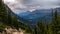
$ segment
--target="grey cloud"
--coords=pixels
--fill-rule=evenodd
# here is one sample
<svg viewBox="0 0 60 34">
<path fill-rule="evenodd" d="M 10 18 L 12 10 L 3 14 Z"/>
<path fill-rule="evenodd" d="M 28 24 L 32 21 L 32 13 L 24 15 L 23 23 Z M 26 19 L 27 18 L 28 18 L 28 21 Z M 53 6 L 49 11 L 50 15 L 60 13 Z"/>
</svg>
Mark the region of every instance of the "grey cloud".
<svg viewBox="0 0 60 34">
<path fill-rule="evenodd" d="M 53 8 L 60 7 L 60 0 L 16 0 L 16 2 L 14 3 L 6 3 L 7 5 L 11 5 L 16 8 L 14 9 L 19 12 L 20 9 L 20 13 L 22 9 L 23 10 L 27 11 L 28 10 L 32 10 L 30 11 L 37 9 L 44 9 Z M 23 12 L 24 12 L 25 11 L 23 11 Z"/>
<path fill-rule="evenodd" d="M 42 7 L 49 6 L 60 6 L 60 0 L 15 0 L 18 2 L 13 4 L 11 3 L 8 5 L 18 5 L 16 6 L 20 5 L 18 4 L 23 5 L 28 8 L 32 6 L 36 6 L 37 5 Z M 23 7 L 22 6 L 22 8 L 23 8 Z"/>
<path fill-rule="evenodd" d="M 29 7 L 37 5 L 42 7 L 49 6 L 59 6 L 60 4 L 60 0 L 22 0 L 22 2 L 25 6 Z"/>
</svg>

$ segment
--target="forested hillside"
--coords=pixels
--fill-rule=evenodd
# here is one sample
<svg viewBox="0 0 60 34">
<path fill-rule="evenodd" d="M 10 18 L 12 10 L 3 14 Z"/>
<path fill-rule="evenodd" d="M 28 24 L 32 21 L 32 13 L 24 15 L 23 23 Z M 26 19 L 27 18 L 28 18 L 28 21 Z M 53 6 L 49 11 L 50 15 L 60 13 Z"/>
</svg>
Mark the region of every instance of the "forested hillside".
<svg viewBox="0 0 60 34">
<path fill-rule="evenodd" d="M 27 31 L 29 28 L 26 23 L 26 26 L 24 23 L 23 25 L 23 21 L 22 23 L 20 20 L 18 20 L 17 16 L 16 16 L 12 14 L 11 15 L 12 11 L 10 13 L 10 9 L 8 9 L 9 7 L 5 5 L 2 1 L 3 0 L 0 0 L 0 32 L 4 31 L 5 28 L 14 28 L 18 30 L 20 28 L 25 30 L 26 29 Z M 27 29 L 27 28 L 28 28 L 28 29 Z"/>
<path fill-rule="evenodd" d="M 60 16 L 57 11 L 57 9 L 53 9 L 52 12 L 52 20 L 49 22 L 46 20 L 43 21 L 42 18 L 39 20 L 40 21 L 36 23 L 38 24 L 34 25 L 34 28 L 33 29 L 31 28 L 29 23 L 24 24 L 22 21 L 18 20 L 18 17 L 17 16 L 13 16 L 9 10 L 8 10 L 6 6 L 2 1 L 3 0 L 0 0 L 0 32 L 4 31 L 5 28 L 14 28 L 18 30 L 20 28 L 24 30 L 26 30 L 26 32 L 28 32 L 32 34 L 60 34 Z"/>
<path fill-rule="evenodd" d="M 60 17 L 57 11 L 57 9 L 53 9 L 55 10 L 52 10 L 52 19 L 50 23 L 48 22 L 46 21 L 48 20 L 44 20 L 44 22 L 41 18 L 40 20 L 37 24 L 36 26 L 35 24 L 35 30 L 34 28 L 35 34 L 60 34 Z M 54 12 L 53 13 L 53 11 L 54 11 Z"/>
</svg>

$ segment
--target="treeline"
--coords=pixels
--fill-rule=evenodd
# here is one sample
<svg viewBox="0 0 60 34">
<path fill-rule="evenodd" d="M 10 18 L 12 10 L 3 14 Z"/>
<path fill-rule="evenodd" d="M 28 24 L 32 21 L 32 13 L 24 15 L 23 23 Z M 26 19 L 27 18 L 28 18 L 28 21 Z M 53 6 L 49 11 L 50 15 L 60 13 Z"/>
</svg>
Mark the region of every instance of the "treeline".
<svg viewBox="0 0 60 34">
<path fill-rule="evenodd" d="M 18 30 L 20 28 L 29 32 L 30 30 L 31 32 L 29 25 L 27 24 L 25 24 L 19 20 L 18 21 L 18 17 L 13 15 L 12 13 L 11 15 L 11 13 L 3 2 L 4 1 L 0 0 L 0 32 L 4 31 L 5 28 L 14 28 Z"/>
<path fill-rule="evenodd" d="M 57 9 L 53 9 L 52 12 L 52 19 L 49 23 L 48 20 L 44 20 L 43 22 L 42 18 L 37 24 L 36 26 L 35 24 L 35 28 L 33 30 L 33 34 L 60 34 L 60 17 L 58 13 Z"/>
<path fill-rule="evenodd" d="M 40 19 L 39 22 L 36 22 L 38 23 L 34 25 L 34 29 L 31 29 L 30 33 L 33 34 L 60 34 L 60 15 L 58 9 L 52 9 L 52 13 L 51 11 L 52 16 L 51 17 L 51 21 L 49 21 L 46 19 L 43 20 L 43 19 L 45 16 Z"/>
<path fill-rule="evenodd" d="M 5 30 L 3 29 L 6 28 L 11 28 L 9 27 L 14 28 L 16 28 L 18 30 L 20 28 L 26 30 L 26 32 L 28 32 L 32 34 L 60 34 L 60 17 L 57 11 L 57 9 L 52 10 L 52 19 L 49 23 L 47 20 L 42 21 L 44 20 L 40 19 L 40 20 L 35 26 L 34 24 L 34 29 L 31 29 L 30 24 L 25 24 L 16 18 L 19 18 L 16 16 L 12 16 L 5 6 L 3 2 L 1 1 L 3 0 L 0 0 L 0 32 Z"/>
</svg>

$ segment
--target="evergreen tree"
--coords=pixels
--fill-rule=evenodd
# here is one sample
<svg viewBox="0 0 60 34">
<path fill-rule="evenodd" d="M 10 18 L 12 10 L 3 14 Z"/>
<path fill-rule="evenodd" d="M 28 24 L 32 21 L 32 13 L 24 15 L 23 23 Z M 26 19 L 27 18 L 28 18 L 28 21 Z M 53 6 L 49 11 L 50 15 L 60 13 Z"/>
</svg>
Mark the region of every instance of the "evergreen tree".
<svg viewBox="0 0 60 34">
<path fill-rule="evenodd" d="M 2 0 L 0 0 L 0 31 L 3 31 L 5 27 L 6 27 L 4 23 L 8 22 L 7 21 L 7 16 L 6 18 L 7 14 L 6 9 Z"/>
<path fill-rule="evenodd" d="M 52 27 L 53 34 L 58 34 L 58 30 L 59 32 L 60 30 L 59 31 L 60 27 L 59 24 L 60 26 L 59 17 L 57 11 L 57 9 L 53 10 L 55 11 L 53 15 L 52 24 L 51 28 Z"/>
</svg>

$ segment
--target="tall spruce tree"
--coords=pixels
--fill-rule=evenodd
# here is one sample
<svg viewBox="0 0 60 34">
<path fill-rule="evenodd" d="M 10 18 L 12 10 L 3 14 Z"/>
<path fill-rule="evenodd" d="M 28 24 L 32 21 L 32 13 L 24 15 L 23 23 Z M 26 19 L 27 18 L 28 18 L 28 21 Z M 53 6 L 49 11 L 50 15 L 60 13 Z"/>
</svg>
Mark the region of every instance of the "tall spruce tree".
<svg viewBox="0 0 60 34">
<path fill-rule="evenodd" d="M 59 28 L 60 30 L 60 24 L 59 19 L 60 17 L 58 15 L 57 9 L 54 9 L 54 12 L 52 20 L 52 27 L 51 25 L 53 33 L 54 34 L 58 34 L 58 31 L 60 31 Z"/>
<path fill-rule="evenodd" d="M 6 26 L 7 25 L 3 24 L 7 22 L 7 11 L 4 4 L 2 0 L 0 0 L 0 31 L 3 31 Z"/>
</svg>

